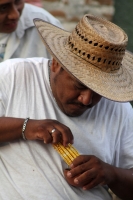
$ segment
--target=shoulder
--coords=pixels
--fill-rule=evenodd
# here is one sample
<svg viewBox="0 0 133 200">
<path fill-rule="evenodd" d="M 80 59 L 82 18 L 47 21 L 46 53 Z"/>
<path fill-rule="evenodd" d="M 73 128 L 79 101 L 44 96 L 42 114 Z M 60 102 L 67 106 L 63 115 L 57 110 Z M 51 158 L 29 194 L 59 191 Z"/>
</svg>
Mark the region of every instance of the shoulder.
<svg viewBox="0 0 133 200">
<path fill-rule="evenodd" d="M 102 98 L 101 102 L 99 102 L 98 108 L 100 112 L 104 112 L 104 115 L 106 112 L 106 116 L 109 116 L 110 118 L 111 115 L 117 118 L 123 119 L 121 118 L 125 119 L 125 117 L 131 115 L 129 114 L 133 113 L 133 110 L 131 104 L 128 102 L 116 102 L 109 100 L 105 98 Z"/>
<path fill-rule="evenodd" d="M 43 58 L 39 57 L 35 57 L 33 58 L 19 58 L 9 59 L 5 61 L 0 63 L 0 79 L 2 79 L 6 76 L 8 78 L 14 74 L 18 73 L 23 70 L 28 73 L 31 69 L 35 69 L 35 71 L 37 67 L 39 70 L 39 66 L 42 67 L 45 65 L 47 65 L 48 59 L 41 57 Z"/>
</svg>

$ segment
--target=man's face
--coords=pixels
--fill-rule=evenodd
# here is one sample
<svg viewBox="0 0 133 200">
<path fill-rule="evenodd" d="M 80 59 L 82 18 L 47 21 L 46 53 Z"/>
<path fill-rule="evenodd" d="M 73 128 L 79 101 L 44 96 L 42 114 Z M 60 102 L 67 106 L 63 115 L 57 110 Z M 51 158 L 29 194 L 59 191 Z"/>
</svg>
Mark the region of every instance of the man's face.
<svg viewBox="0 0 133 200">
<path fill-rule="evenodd" d="M 24 5 L 24 0 L 0 0 L 0 33 L 10 33 L 16 30 L 18 23 L 18 21 L 21 15 Z"/>
<path fill-rule="evenodd" d="M 58 63 L 54 60 L 54 61 L 51 67 L 51 83 L 52 91 L 58 105 L 63 112 L 67 115 L 73 117 L 79 116 L 83 114 L 87 109 L 91 108 L 99 102 L 101 98 L 102 97 L 98 94 L 89 89 L 78 81 L 77 80 L 77 79 L 69 75 L 66 71 L 62 69 Z"/>
</svg>

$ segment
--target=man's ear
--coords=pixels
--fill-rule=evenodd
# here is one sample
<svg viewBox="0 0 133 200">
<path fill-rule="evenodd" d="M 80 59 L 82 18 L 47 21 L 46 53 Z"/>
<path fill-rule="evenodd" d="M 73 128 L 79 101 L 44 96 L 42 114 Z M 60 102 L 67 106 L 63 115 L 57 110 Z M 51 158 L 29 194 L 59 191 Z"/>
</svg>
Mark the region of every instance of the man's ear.
<svg viewBox="0 0 133 200">
<path fill-rule="evenodd" d="M 52 62 L 51 69 L 53 72 L 58 72 L 56 71 L 60 70 L 61 67 L 60 66 L 58 62 L 53 58 Z"/>
</svg>

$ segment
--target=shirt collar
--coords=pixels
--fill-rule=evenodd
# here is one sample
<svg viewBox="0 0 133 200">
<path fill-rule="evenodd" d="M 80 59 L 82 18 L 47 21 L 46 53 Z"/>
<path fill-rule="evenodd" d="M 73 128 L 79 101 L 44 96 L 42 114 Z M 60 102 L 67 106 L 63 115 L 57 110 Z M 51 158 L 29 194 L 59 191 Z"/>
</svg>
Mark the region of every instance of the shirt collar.
<svg viewBox="0 0 133 200">
<path fill-rule="evenodd" d="M 30 13 L 28 7 L 28 6 L 25 2 L 24 8 L 22 12 L 22 14 L 19 20 L 18 25 L 16 30 L 16 34 L 19 39 L 21 39 L 23 36 L 25 32 L 25 30 L 29 28 L 34 26 L 33 19 L 32 17 L 31 19 Z"/>
</svg>

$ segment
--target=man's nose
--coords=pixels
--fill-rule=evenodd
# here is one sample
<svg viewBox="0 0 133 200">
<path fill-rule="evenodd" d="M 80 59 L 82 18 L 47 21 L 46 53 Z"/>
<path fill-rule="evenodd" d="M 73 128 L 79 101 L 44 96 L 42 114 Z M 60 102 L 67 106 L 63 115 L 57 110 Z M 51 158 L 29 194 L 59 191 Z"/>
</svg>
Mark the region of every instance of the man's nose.
<svg viewBox="0 0 133 200">
<path fill-rule="evenodd" d="M 93 93 L 93 91 L 89 89 L 85 89 L 87 90 L 82 91 L 79 96 L 78 98 L 78 102 L 79 101 L 84 105 L 86 106 L 92 103 Z"/>
<path fill-rule="evenodd" d="M 15 20 L 19 18 L 20 16 L 20 11 L 19 13 L 18 9 L 16 5 L 12 5 L 9 12 L 8 17 L 10 19 Z"/>
</svg>

